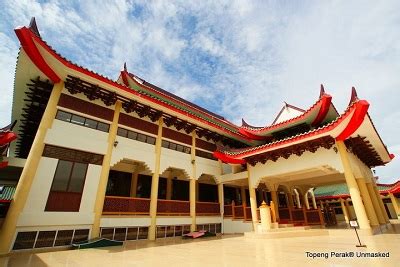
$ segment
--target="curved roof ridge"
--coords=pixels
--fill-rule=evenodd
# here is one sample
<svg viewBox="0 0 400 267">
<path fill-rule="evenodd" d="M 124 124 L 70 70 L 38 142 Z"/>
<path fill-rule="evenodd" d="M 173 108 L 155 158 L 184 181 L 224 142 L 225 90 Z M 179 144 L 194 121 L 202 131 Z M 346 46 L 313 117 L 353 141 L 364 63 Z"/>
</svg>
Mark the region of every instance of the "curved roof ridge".
<svg viewBox="0 0 400 267">
<path fill-rule="evenodd" d="M 251 152 L 264 149 L 272 146 L 275 145 L 296 139 L 298 139 L 306 137 L 311 134 L 316 133 L 315 134 L 323 130 L 331 127 L 338 123 L 338 121 L 346 117 L 348 117 L 346 116 L 354 110 L 352 109 L 358 101 L 354 101 L 350 106 L 349 105 L 343 113 L 334 120 L 331 122 L 318 128 L 312 129 L 306 132 L 298 134 L 293 136 L 278 140 L 258 146 L 254 147 L 238 149 L 232 149 L 221 151 L 222 152 L 227 154 L 231 156 L 238 156 L 247 152 Z"/>
<path fill-rule="evenodd" d="M 133 92 L 132 88 L 113 80 L 110 78 L 73 62 L 63 56 L 59 53 L 50 45 L 44 40 L 40 37 L 35 34 L 31 29 L 24 26 L 15 30 L 17 31 L 28 31 L 31 38 L 45 49 L 49 53 L 54 57 L 60 61 L 60 63 L 73 70 L 80 72 L 107 84 L 131 93 Z M 207 118 L 209 119 L 199 117 L 195 113 L 190 115 L 197 117 L 205 122 L 223 130 L 228 133 L 229 132 L 235 135 L 231 137 L 237 139 L 242 142 L 247 143 L 252 142 L 248 138 L 242 135 L 238 130 L 238 126 L 227 122 L 224 118 L 223 120 L 215 117 Z M 135 93 L 139 96 L 148 98 L 149 97 L 137 92 Z M 184 112 L 188 113 L 190 112 L 177 108 Z M 169 105 L 171 104 L 165 103 Z"/>
<path fill-rule="evenodd" d="M 170 92 L 151 83 L 150 83 L 136 75 L 132 73 L 128 72 L 129 76 L 133 79 L 135 77 L 143 81 L 144 82 L 140 85 L 145 87 L 173 100 L 177 101 L 191 108 L 193 108 L 207 115 L 218 118 L 218 119 L 226 121 L 225 117 L 222 116 L 208 110 L 196 104 L 186 100 Z M 239 126 L 234 125 L 237 127 Z"/>
<path fill-rule="evenodd" d="M 254 134 L 256 133 L 265 132 L 269 130 L 281 128 L 284 125 L 297 121 L 299 121 L 304 118 L 308 115 L 319 105 L 324 101 L 324 98 L 332 98 L 330 95 L 324 92 L 316 102 L 308 109 L 302 113 L 302 114 L 290 119 L 281 122 L 276 124 L 272 124 L 268 126 L 260 127 L 253 127 L 247 124 L 248 125 L 242 125 L 240 128 L 250 132 Z M 331 101 L 329 104 L 332 105 Z"/>
</svg>

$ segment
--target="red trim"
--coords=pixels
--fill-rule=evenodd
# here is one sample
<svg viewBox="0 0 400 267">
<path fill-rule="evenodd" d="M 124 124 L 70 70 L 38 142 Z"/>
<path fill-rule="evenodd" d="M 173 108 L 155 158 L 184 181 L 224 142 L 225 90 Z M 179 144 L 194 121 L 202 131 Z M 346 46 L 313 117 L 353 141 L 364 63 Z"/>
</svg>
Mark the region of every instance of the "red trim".
<svg viewBox="0 0 400 267">
<path fill-rule="evenodd" d="M 218 151 L 215 151 L 213 154 L 214 157 L 221 160 L 222 161 L 226 163 L 237 164 L 245 164 L 246 162 L 245 160 L 241 159 L 235 159 L 231 157 L 230 157 L 223 153 Z"/>
<path fill-rule="evenodd" d="M 0 146 L 2 146 L 11 142 L 17 138 L 17 135 L 15 133 L 11 132 L 8 132 L 4 134 L 5 135 L 0 136 Z"/>
<path fill-rule="evenodd" d="M 71 69 L 81 73 L 117 88 L 121 90 L 156 104 L 167 108 L 171 110 L 193 119 L 201 122 L 214 128 L 218 129 L 235 137 L 243 141 L 249 142 L 252 141 L 240 135 L 215 124 L 207 121 L 203 119 L 171 106 L 155 99 L 139 93 L 127 87 L 98 74 L 76 65 L 62 57 L 58 54 L 51 48 L 40 38 L 33 33 L 26 27 L 22 27 L 22 28 L 15 30 L 21 33 L 21 36 L 29 36 L 36 42 L 40 45 L 49 53 L 60 62 L 67 67 Z M 41 57 L 39 52 L 36 47 L 36 53 L 39 53 L 39 57 Z M 229 122 L 224 121 L 220 121 L 223 123 L 227 123 Z M 238 127 L 230 123 L 229 124 L 236 127 Z M 17 32 L 17 36 L 20 37 Z M 22 45 L 22 41 L 20 38 L 21 43 Z"/>
<path fill-rule="evenodd" d="M 360 126 L 364 120 L 365 117 L 367 113 L 369 107 L 369 103 L 365 100 L 361 100 L 357 102 L 356 108 L 351 119 L 347 126 L 336 138 L 336 140 L 340 141 L 344 141 L 345 140 L 355 132 Z"/>
<path fill-rule="evenodd" d="M 395 158 L 395 155 L 393 154 L 389 154 L 389 156 L 391 160 Z"/>
<path fill-rule="evenodd" d="M 316 197 L 316 200 L 333 199 L 346 198 L 348 198 L 351 196 L 349 194 L 339 194 L 341 195 L 327 196 Z"/>
<path fill-rule="evenodd" d="M 332 96 L 326 94 L 321 97 L 322 101 L 321 106 L 317 115 L 313 122 L 311 124 L 312 126 L 316 126 L 323 122 L 323 121 L 328 113 L 331 104 L 332 98 Z"/>
<path fill-rule="evenodd" d="M 300 140 L 313 136 L 321 135 L 330 131 L 334 129 L 348 117 L 358 106 L 358 102 L 356 102 L 346 110 L 344 114 L 339 117 L 336 121 L 323 127 L 317 129 L 311 132 L 305 133 L 301 135 L 298 135 L 292 138 L 279 141 L 275 143 L 263 145 L 253 148 L 249 150 L 243 148 L 243 152 L 238 152 L 241 153 L 234 156 L 227 155 L 230 157 L 236 158 L 236 159 L 245 157 L 267 151 L 280 146 Z"/>
<path fill-rule="evenodd" d="M 0 203 L 11 203 L 11 200 L 1 200 L 0 198 Z"/>
<path fill-rule="evenodd" d="M 14 29 L 17 36 L 20 41 L 22 47 L 26 53 L 33 63 L 37 66 L 39 70 L 45 74 L 53 83 L 57 83 L 61 81 L 60 77 L 56 74 L 52 68 L 48 65 L 40 53 L 38 49 L 32 39 L 32 33 L 28 28 L 24 27 L 18 29 Z"/>
<path fill-rule="evenodd" d="M 262 136 L 258 136 L 251 133 L 247 131 L 247 130 L 243 128 L 239 128 L 239 133 L 240 133 L 250 139 L 255 140 L 264 140 L 268 137 Z"/>
<path fill-rule="evenodd" d="M 249 133 L 251 133 L 255 135 L 267 135 L 272 131 L 277 129 L 282 128 L 289 124 L 294 123 L 296 123 L 302 120 L 305 120 L 315 109 L 320 108 L 321 108 L 322 103 L 327 101 L 326 98 L 322 97 L 313 105 L 306 111 L 302 114 L 294 118 L 281 122 L 277 124 L 273 124 L 269 126 L 263 127 L 246 127 L 242 125 L 243 126 L 239 127 L 244 129 Z M 329 106 L 328 109 L 329 111 Z"/>
</svg>

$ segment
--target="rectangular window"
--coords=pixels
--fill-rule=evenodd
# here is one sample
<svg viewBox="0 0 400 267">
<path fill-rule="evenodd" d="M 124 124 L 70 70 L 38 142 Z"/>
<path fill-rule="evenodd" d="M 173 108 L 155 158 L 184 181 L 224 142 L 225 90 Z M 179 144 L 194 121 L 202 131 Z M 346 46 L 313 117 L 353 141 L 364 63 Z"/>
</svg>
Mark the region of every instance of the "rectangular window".
<svg viewBox="0 0 400 267">
<path fill-rule="evenodd" d="M 97 129 L 104 132 L 109 132 L 109 124 L 104 123 L 100 122 L 98 122 Z"/>
<path fill-rule="evenodd" d="M 69 188 L 68 188 L 70 192 L 74 192 L 81 193 L 83 190 L 86 173 L 88 165 L 83 163 L 74 163 L 74 167 L 70 178 Z"/>
<path fill-rule="evenodd" d="M 61 160 L 59 160 L 57 168 L 55 173 L 51 190 L 54 191 L 67 191 L 72 168 L 73 164 L 73 162 Z"/>
<path fill-rule="evenodd" d="M 177 146 L 178 145 L 174 143 L 170 143 L 170 149 L 175 150 L 176 150 Z"/>
<path fill-rule="evenodd" d="M 119 136 L 126 137 L 127 135 L 128 130 L 127 132 L 127 130 L 122 128 L 118 128 L 117 131 L 117 135 Z"/>
<path fill-rule="evenodd" d="M 85 121 L 84 127 L 85 126 L 89 128 L 96 129 L 97 129 L 97 121 L 90 119 L 86 118 Z"/>
<path fill-rule="evenodd" d="M 85 123 L 85 118 L 77 115 L 72 115 L 71 122 L 72 123 L 79 125 L 84 125 Z"/>
<path fill-rule="evenodd" d="M 128 138 L 135 140 L 137 140 L 138 136 L 139 135 L 135 132 L 129 131 L 128 134 Z"/>
<path fill-rule="evenodd" d="M 168 148 L 169 146 L 169 142 L 165 140 L 162 140 L 162 142 L 161 146 L 165 148 Z"/>
<path fill-rule="evenodd" d="M 146 143 L 154 145 L 155 144 L 155 140 L 157 140 L 153 137 L 147 136 L 147 138 Z"/>
<path fill-rule="evenodd" d="M 72 114 L 59 110 L 58 111 L 56 116 L 56 120 L 57 119 L 64 121 L 70 122 Z"/>
<path fill-rule="evenodd" d="M 146 142 L 146 135 L 140 134 L 138 134 L 138 136 L 137 140 L 141 142 Z"/>
<path fill-rule="evenodd" d="M 180 152 L 183 152 L 183 146 L 178 144 L 177 145 L 176 150 Z"/>
<path fill-rule="evenodd" d="M 82 116 L 73 114 L 60 110 L 58 110 L 56 115 L 56 119 L 64 121 L 83 126 L 93 129 L 96 129 L 104 132 L 108 132 L 110 127 L 109 124 L 97 121 L 97 120 L 86 118 Z"/>
<path fill-rule="evenodd" d="M 64 160 L 59 160 L 53 180 L 52 186 L 50 191 L 45 209 L 45 211 L 66 211 L 75 212 L 79 211 L 81 199 L 85 181 L 88 165 L 87 163 L 83 163 L 75 162 Z"/>
</svg>

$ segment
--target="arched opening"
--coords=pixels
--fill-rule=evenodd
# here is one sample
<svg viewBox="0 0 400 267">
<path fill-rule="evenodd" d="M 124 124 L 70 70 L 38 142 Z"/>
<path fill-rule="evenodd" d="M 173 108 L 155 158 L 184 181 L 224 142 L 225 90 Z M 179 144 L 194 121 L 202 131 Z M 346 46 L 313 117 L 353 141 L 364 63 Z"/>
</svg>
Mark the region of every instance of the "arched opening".
<svg viewBox="0 0 400 267">
<path fill-rule="evenodd" d="M 288 199 L 290 192 L 287 188 L 287 187 L 283 185 L 279 185 L 277 189 L 278 204 L 278 208 L 288 208 L 289 206 L 289 199 Z"/>
<path fill-rule="evenodd" d="M 218 203 L 219 200 L 218 195 L 218 189 L 217 182 L 214 176 L 213 175 L 205 174 L 201 174 L 197 181 L 197 189 L 196 196 L 197 201 L 202 202 L 209 202 Z"/>
<path fill-rule="evenodd" d="M 123 159 L 110 168 L 109 176 L 107 186 L 106 192 L 106 196 L 134 197 L 141 198 L 150 198 L 152 177 L 152 173 L 143 162 L 127 159 Z"/>
<path fill-rule="evenodd" d="M 174 200 L 189 201 L 189 176 L 184 170 L 172 167 L 169 167 L 163 171 L 160 176 L 159 180 L 158 195 L 158 199 L 170 200 Z"/>
<path fill-rule="evenodd" d="M 103 209 L 103 215 L 120 215 L 143 214 L 149 214 L 150 200 L 152 177 L 152 173 L 145 163 L 129 159 L 122 159 L 122 160 L 113 165 L 110 169 L 107 185 Z"/>
</svg>

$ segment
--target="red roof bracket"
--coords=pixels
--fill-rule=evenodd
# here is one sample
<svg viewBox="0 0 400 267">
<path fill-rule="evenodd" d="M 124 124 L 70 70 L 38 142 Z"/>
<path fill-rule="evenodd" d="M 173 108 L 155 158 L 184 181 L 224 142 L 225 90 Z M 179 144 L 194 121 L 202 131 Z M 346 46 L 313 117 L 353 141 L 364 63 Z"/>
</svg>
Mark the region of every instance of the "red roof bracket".
<svg viewBox="0 0 400 267">
<path fill-rule="evenodd" d="M 8 132 L 3 135 L 0 135 L 0 146 L 2 146 L 11 142 L 17 138 L 17 135 L 15 133 L 11 132 Z"/>
<path fill-rule="evenodd" d="M 395 158 L 395 155 L 393 154 L 389 154 L 389 156 L 391 160 Z"/>
<path fill-rule="evenodd" d="M 356 106 L 354 113 L 349 122 L 345 128 L 336 138 L 337 141 L 344 141 L 358 129 L 364 120 L 365 117 L 367 113 L 369 107 L 369 103 L 368 102 L 364 100 L 360 100 L 355 104 Z"/>
<path fill-rule="evenodd" d="M 34 34 L 28 28 L 24 27 L 16 29 L 15 30 L 16 34 L 18 38 L 20 41 L 22 47 L 28 56 L 32 61 L 39 69 L 41 71 L 54 83 L 57 83 L 61 81 L 60 77 L 56 74 L 52 68 L 48 65 L 40 53 L 34 42 L 32 38 L 32 34 Z"/>
<path fill-rule="evenodd" d="M 244 164 L 247 162 L 243 159 L 237 159 L 230 157 L 227 155 L 221 152 L 217 151 L 216 150 L 213 154 L 214 157 L 221 160 L 222 161 L 226 163 L 237 164 Z"/>
<path fill-rule="evenodd" d="M 329 95 L 324 93 L 325 94 L 321 96 L 321 105 L 318 113 L 316 117 L 312 123 L 311 124 L 312 126 L 316 126 L 320 124 L 325 118 L 328 113 L 332 100 L 332 96 Z M 323 88 L 322 86 L 321 93 L 322 93 Z"/>
</svg>

